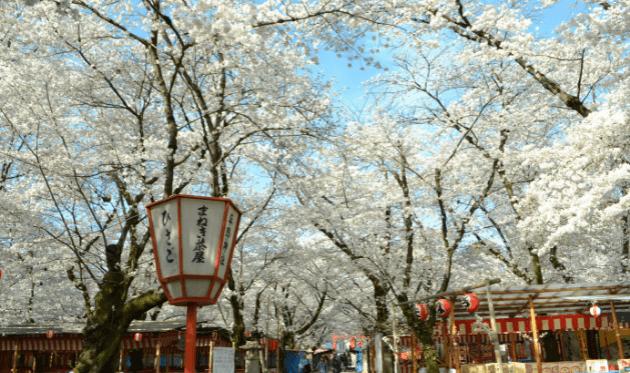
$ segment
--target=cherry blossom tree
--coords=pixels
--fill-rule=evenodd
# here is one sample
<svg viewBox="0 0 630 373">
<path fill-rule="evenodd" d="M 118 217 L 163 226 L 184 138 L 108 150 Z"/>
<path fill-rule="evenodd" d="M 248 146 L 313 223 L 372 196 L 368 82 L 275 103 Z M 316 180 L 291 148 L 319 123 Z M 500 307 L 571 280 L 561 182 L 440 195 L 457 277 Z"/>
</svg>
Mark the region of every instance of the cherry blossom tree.
<svg viewBox="0 0 630 373">
<path fill-rule="evenodd" d="M 530 256 L 529 265 L 534 271 L 533 277 L 522 272 L 524 265 L 511 259 L 506 249 L 512 245 L 501 232 L 500 209 L 493 214 L 493 227 L 502 240 L 479 239 L 479 243 L 511 269 L 521 272 L 520 278 L 538 283 L 550 280 L 572 281 L 579 277 L 592 279 L 597 267 L 610 266 L 617 268 L 620 275 L 626 272 L 628 249 L 626 209 L 622 203 L 626 181 L 617 145 L 588 142 L 600 138 L 582 135 L 591 132 L 598 121 L 600 130 L 614 126 L 610 118 L 622 118 L 626 110 L 621 98 L 625 96 L 627 41 L 627 30 L 620 25 L 621 15 L 629 6 L 624 2 L 579 2 L 566 22 L 556 27 L 555 36 L 538 32 L 542 12 L 555 2 L 538 2 L 487 4 L 455 0 L 440 2 L 405 2 L 395 17 L 406 18 L 399 23 L 407 27 L 397 40 L 406 43 L 413 39 L 411 50 L 421 53 L 446 42 L 456 46 L 455 60 L 473 61 L 471 70 L 460 65 L 470 78 L 480 83 L 478 71 L 486 71 L 491 66 L 499 66 L 508 75 L 495 73 L 486 77 L 503 101 L 506 95 L 518 95 L 519 99 L 510 103 L 510 108 L 494 118 L 496 131 L 506 131 L 506 149 L 512 145 L 510 154 L 500 149 L 500 161 L 524 176 L 524 180 L 501 177 L 511 206 L 512 226 L 528 239 L 525 246 Z M 595 156 L 592 162 L 598 163 L 600 151 L 613 161 L 607 166 L 616 169 L 611 178 L 589 169 L 593 179 L 585 179 L 573 173 L 593 163 L 585 160 Z M 522 123 L 538 117 L 540 127 L 551 128 L 556 135 L 548 139 L 530 137 L 522 141 Z M 606 186 L 594 194 L 585 191 L 607 179 Z M 456 99 L 462 103 L 457 108 L 471 107 L 471 101 Z M 561 182 L 556 178 L 567 174 L 572 175 L 570 181 Z M 452 106 L 446 105 L 439 110 L 452 115 Z M 552 265 L 547 276 L 543 275 L 546 260 Z M 469 92 L 477 92 L 480 86 L 471 82 Z M 581 154 L 582 163 L 574 163 L 575 154 Z M 558 198 L 558 188 L 569 197 Z M 495 250 L 497 240 L 505 250 Z M 618 209 L 607 209 L 606 204 L 617 205 Z M 599 224 L 606 215 L 606 223 Z M 545 136 L 541 130 L 536 136 Z M 568 267 L 569 258 L 573 268 Z"/>
<path fill-rule="evenodd" d="M 232 198 L 245 212 L 240 243 L 255 226 L 273 197 L 273 178 L 257 178 L 278 160 L 278 149 L 305 146 L 321 132 L 329 131 L 330 100 L 327 95 L 328 86 L 312 79 L 302 70 L 313 64 L 311 39 L 334 28 L 347 4 L 328 3 L 286 7 L 274 3 L 145 1 L 116 3 L 75 1 L 70 2 L 36 1 L 3 3 L 2 43 L 0 120 L 2 177 L 0 194 L 3 254 L 11 258 L 4 289 L 16 294 L 11 307 L 25 311 L 2 314 L 5 321 L 61 320 L 62 308 L 54 305 L 57 301 L 71 310 L 64 321 L 84 320 L 85 347 L 75 368 L 77 372 L 112 372 L 120 340 L 133 318 L 174 316 L 178 312 L 170 307 L 157 308 L 167 300 L 157 284 L 143 205 L 174 194 L 185 193 Z M 243 342 L 243 279 L 231 274 L 227 292 L 234 317 L 234 340 Z M 342 37 L 348 32 L 343 25 L 333 31 Z M 60 293 L 55 297 L 40 303 L 42 296 Z M 253 273 L 265 269 L 264 260 Z"/>
<path fill-rule="evenodd" d="M 628 240 L 626 195 L 627 183 L 623 124 L 625 120 L 625 69 L 627 50 L 626 29 L 620 26 L 620 14 L 628 9 L 625 2 L 605 3 L 587 2 L 578 7 L 578 14 L 557 29 L 557 38 L 534 32 L 537 12 L 551 3 L 477 3 L 457 1 L 410 1 L 399 5 L 399 12 L 392 13 L 391 21 L 399 20 L 400 29 L 391 32 L 392 40 L 402 51 L 396 58 L 397 69 L 394 73 L 377 78 L 379 111 L 388 112 L 387 123 L 408 128 L 415 126 L 431 135 L 416 144 L 423 147 L 424 165 L 444 165 L 433 173 L 441 179 L 446 164 L 457 182 L 445 190 L 453 191 L 453 207 L 446 208 L 461 217 L 472 207 L 479 206 L 463 223 L 464 235 L 462 240 L 472 253 L 483 256 L 522 281 L 530 283 L 622 278 L 627 270 Z M 488 193 L 478 196 L 479 180 L 488 180 Z M 415 170 L 402 159 L 397 162 L 411 173 Z M 406 141 L 414 136 L 410 130 L 401 137 Z M 619 269 L 602 274 L 605 266 Z M 426 173 L 415 171 L 414 176 L 426 178 Z"/>
<path fill-rule="evenodd" d="M 630 246 L 628 209 L 627 82 L 626 2 L 585 2 L 555 36 L 535 32 L 536 18 L 548 2 L 467 2 L 460 0 L 419 0 L 399 2 L 281 2 L 155 1 L 127 2 L 32 0 L 2 3 L 0 79 L 0 245 L 5 274 L 1 289 L 7 300 L 2 322 L 85 321 L 86 344 L 76 371 L 111 372 L 119 341 L 133 318 L 173 318 L 182 312 L 166 305 L 156 279 L 143 205 L 180 192 L 233 198 L 245 213 L 232 272 L 216 311 L 205 310 L 201 314 L 228 326 L 237 345 L 244 343 L 246 327 L 261 333 L 265 295 L 273 296 L 274 317 L 281 319 L 288 347 L 315 342 L 334 325 L 387 333 L 390 301 L 401 303 L 404 320 L 425 346 L 431 373 L 436 369 L 430 334 L 435 315 L 425 324 L 417 321 L 409 300 L 500 272 L 506 284 L 601 279 L 604 265 L 618 269 L 610 279 L 627 277 Z M 397 51 L 391 73 L 380 75 L 370 84 L 375 104 L 364 119 L 353 122 L 334 110 L 327 85 L 306 74 L 316 63 L 320 46 L 370 65 L 373 61 L 356 41 L 376 30 L 383 34 L 375 43 Z M 291 257 L 299 252 L 309 253 L 305 262 Z"/>
</svg>

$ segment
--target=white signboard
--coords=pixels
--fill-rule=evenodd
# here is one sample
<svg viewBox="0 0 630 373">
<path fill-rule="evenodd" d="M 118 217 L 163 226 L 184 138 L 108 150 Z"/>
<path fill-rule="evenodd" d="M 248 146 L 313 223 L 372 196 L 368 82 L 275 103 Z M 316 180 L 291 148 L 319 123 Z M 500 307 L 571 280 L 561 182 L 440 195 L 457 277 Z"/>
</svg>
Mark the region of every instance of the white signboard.
<svg viewBox="0 0 630 373">
<path fill-rule="evenodd" d="M 235 351 L 233 348 L 223 347 L 215 347 L 213 351 L 213 372 L 222 373 L 235 373 Z"/>
<path fill-rule="evenodd" d="M 599 360 L 586 360 L 586 362 L 587 372 L 592 373 L 596 373 L 607 372 L 609 371 L 608 367 L 608 363 L 606 359 L 601 359 Z"/>
</svg>

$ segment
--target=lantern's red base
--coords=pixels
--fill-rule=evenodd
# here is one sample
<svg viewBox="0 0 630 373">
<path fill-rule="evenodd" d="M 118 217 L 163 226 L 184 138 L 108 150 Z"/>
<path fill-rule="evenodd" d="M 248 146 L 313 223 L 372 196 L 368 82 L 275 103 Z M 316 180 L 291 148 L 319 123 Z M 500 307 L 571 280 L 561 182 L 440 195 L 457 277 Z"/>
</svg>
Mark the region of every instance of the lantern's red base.
<svg viewBox="0 0 630 373">
<path fill-rule="evenodd" d="M 196 365 L 196 335 L 197 313 L 197 303 L 188 303 L 187 307 L 186 330 L 185 362 L 184 373 L 195 373 Z"/>
</svg>

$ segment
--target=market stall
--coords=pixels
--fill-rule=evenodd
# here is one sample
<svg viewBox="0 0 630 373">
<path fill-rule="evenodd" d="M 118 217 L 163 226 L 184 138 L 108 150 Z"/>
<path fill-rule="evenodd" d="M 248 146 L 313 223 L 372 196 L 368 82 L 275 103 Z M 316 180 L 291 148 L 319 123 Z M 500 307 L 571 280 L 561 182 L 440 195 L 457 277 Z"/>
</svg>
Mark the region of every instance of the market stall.
<svg viewBox="0 0 630 373">
<path fill-rule="evenodd" d="M 495 365 L 471 370 L 471 366 L 487 365 L 498 361 L 522 363 L 508 368 L 512 371 L 516 368 L 526 372 L 559 373 L 619 370 L 619 361 L 627 355 L 621 339 L 629 324 L 618 321 L 617 308 L 621 307 L 628 308 L 627 304 L 630 300 L 630 283 L 590 283 L 586 284 L 557 284 L 504 287 L 498 285 L 469 287 L 466 291 L 439 294 L 423 299 L 429 302 L 439 299 L 450 311 L 442 315 L 443 320 L 436 324 L 434 330 L 434 343 L 444 350 L 445 365 L 456 371 L 493 373 L 503 369 Z M 540 342 L 541 334 L 551 334 L 557 342 L 562 361 L 547 361 L 545 351 Z M 402 348 L 410 352 L 400 357 L 399 373 L 405 373 L 413 371 L 409 362 L 414 346 L 417 342 L 413 337 L 400 338 Z M 565 338 L 578 341 L 578 353 L 571 351 L 570 344 Z M 478 306 L 471 312 L 470 297 L 474 298 Z M 418 307 L 426 308 L 428 303 L 419 303 Z M 464 294 L 469 296 L 462 304 Z"/>
</svg>

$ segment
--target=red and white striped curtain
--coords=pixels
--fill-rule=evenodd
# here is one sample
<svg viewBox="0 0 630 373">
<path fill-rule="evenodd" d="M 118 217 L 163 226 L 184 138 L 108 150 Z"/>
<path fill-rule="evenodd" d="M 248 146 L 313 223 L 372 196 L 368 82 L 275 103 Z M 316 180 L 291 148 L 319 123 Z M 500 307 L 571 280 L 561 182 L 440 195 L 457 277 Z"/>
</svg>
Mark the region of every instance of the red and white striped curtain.
<svg viewBox="0 0 630 373">
<path fill-rule="evenodd" d="M 536 318 L 537 326 L 538 330 L 582 330 L 586 329 L 590 330 L 609 329 L 612 325 L 610 315 L 606 314 L 597 318 L 586 315 L 572 315 L 542 316 Z M 510 318 L 506 319 L 496 319 L 497 333 L 501 334 L 518 333 L 531 333 L 531 323 L 529 318 Z M 463 335 L 474 335 L 483 332 L 476 327 L 477 320 L 457 320 L 456 323 L 458 334 Z M 434 336 L 442 336 L 443 323 L 439 323 L 435 325 Z M 628 328 L 630 324 L 624 323 L 619 325 L 620 328 Z M 483 323 L 490 327 L 490 320 L 484 318 Z"/>
<path fill-rule="evenodd" d="M 0 350 L 7 351 L 14 350 L 16 344 L 18 344 L 18 350 L 23 351 L 53 351 L 72 352 L 81 351 L 83 347 L 83 339 L 74 338 L 72 339 L 33 339 L 11 340 L 4 340 L 0 341 Z"/>
</svg>

